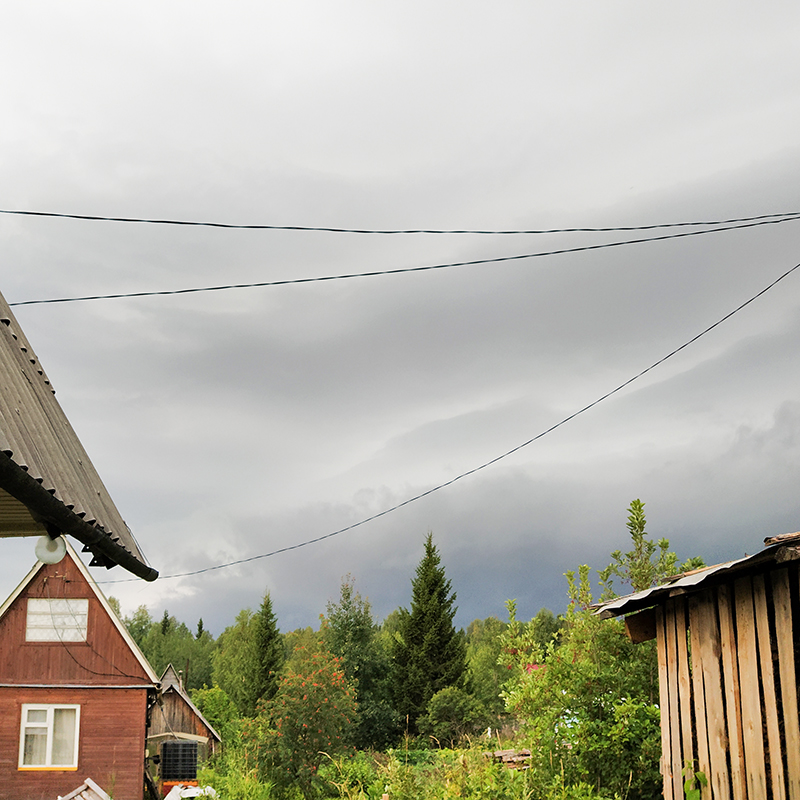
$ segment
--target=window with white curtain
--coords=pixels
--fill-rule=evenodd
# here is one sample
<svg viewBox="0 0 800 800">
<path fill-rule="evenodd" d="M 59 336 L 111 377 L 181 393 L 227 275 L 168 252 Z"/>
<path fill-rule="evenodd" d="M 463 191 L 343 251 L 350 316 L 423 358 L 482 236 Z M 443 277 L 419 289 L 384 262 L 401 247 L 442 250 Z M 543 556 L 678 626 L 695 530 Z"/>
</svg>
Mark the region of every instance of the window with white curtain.
<svg viewBox="0 0 800 800">
<path fill-rule="evenodd" d="M 19 765 L 20 769 L 50 768 L 77 769 L 80 705 L 58 705 L 24 704 L 22 708 Z"/>
<path fill-rule="evenodd" d="M 51 641 L 74 642 L 86 641 L 88 617 L 88 599 L 72 598 L 28 598 L 27 606 L 26 642 L 47 642 Z"/>
</svg>

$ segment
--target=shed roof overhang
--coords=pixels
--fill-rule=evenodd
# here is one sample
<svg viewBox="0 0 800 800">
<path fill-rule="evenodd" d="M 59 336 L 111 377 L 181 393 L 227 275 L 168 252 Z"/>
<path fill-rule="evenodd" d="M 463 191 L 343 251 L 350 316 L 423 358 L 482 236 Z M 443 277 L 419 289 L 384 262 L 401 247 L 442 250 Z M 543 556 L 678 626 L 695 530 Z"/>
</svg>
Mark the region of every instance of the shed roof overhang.
<svg viewBox="0 0 800 800">
<path fill-rule="evenodd" d="M 790 533 L 765 539 L 765 546 L 762 551 L 739 559 L 677 575 L 667 580 L 664 584 L 593 606 L 594 613 L 603 619 L 629 614 L 659 605 L 671 597 L 688 594 L 704 589 L 710 585 L 750 571 L 771 562 L 782 562 L 800 559 L 800 533 Z"/>
</svg>

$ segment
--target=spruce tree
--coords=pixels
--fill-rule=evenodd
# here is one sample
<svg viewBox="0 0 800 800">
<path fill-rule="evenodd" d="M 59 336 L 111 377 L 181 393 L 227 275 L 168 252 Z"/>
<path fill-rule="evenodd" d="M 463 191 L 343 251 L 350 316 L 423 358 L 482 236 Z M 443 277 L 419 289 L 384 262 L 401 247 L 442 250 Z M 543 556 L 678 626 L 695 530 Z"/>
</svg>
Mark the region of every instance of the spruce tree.
<svg viewBox="0 0 800 800">
<path fill-rule="evenodd" d="M 216 685 L 223 689 L 233 702 L 242 716 L 253 717 L 257 712 L 258 700 L 270 700 L 277 691 L 279 676 L 285 657 L 282 638 L 278 630 L 269 593 L 265 593 L 260 609 L 254 614 L 246 608 L 237 615 L 235 624 L 226 629 L 219 638 L 217 647 L 213 655 L 213 678 Z"/>
<path fill-rule="evenodd" d="M 258 699 L 270 700 L 276 693 L 279 681 L 279 674 L 283 665 L 285 656 L 282 638 L 277 627 L 277 620 L 273 612 L 270 594 L 266 592 L 261 607 L 253 619 L 253 640 L 255 655 L 254 696 Z"/>
<path fill-rule="evenodd" d="M 425 544 L 425 554 L 418 566 L 412 584 L 412 599 L 410 611 L 401 608 L 399 629 L 396 635 L 393 650 L 393 677 L 392 684 L 395 707 L 403 719 L 408 721 L 408 728 L 411 733 L 418 733 L 417 720 L 424 713 L 432 696 L 445 687 L 462 685 L 466 666 L 466 646 L 463 633 L 454 629 L 453 622 L 456 596 L 441 564 L 439 554 L 429 532 Z"/>
</svg>

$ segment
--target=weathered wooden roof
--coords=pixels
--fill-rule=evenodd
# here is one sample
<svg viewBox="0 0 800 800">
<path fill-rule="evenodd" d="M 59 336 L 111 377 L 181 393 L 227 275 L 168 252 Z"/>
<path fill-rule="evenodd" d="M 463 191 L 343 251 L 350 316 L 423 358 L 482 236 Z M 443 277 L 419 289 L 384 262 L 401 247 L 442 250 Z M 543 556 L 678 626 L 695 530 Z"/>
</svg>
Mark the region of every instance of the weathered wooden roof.
<svg viewBox="0 0 800 800">
<path fill-rule="evenodd" d="M 190 698 L 183 686 L 180 678 L 172 664 L 168 664 L 160 679 L 162 696 L 169 692 L 173 692 L 182 699 L 192 712 L 218 742 L 221 742 L 221 736 L 206 719 Z"/>
<path fill-rule="evenodd" d="M 763 550 L 755 554 L 731 561 L 691 571 L 671 578 L 661 585 L 603 603 L 593 607 L 597 615 L 604 619 L 631 613 L 659 605 L 670 597 L 698 591 L 715 582 L 721 581 L 765 564 L 789 560 L 800 559 L 800 533 L 789 533 L 765 539 L 765 546 Z"/>
<path fill-rule="evenodd" d="M 48 378 L 4 298 L 0 295 L 0 536 L 24 536 L 40 534 L 70 534 L 95 556 L 91 564 L 109 567 L 119 564 L 134 574 L 147 580 L 153 580 L 159 575 L 147 562 L 56 399 Z"/>
</svg>

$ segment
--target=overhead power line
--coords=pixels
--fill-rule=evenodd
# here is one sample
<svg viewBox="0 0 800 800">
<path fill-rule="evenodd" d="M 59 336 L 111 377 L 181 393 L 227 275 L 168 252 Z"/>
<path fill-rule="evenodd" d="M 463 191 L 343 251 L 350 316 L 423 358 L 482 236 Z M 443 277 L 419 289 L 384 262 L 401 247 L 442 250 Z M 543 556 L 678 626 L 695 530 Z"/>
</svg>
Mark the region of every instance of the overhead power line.
<svg viewBox="0 0 800 800">
<path fill-rule="evenodd" d="M 41 299 L 11 302 L 10 306 L 36 305 L 88 301 L 189 294 L 238 289 L 247 289 L 371 277 L 448 269 L 484 264 L 505 262 L 612 248 L 645 243 L 698 236 L 799 220 L 800 213 L 791 216 L 755 220 L 707 229 L 686 231 L 656 236 L 565 248 L 515 255 L 431 265 L 330 275 L 236 284 L 186 288 L 170 290 L 147 291 Z"/>
<path fill-rule="evenodd" d="M 618 393 L 687 348 L 734 316 L 800 268 L 799 262 L 786 271 L 761 290 L 712 324 L 667 354 L 608 392 L 524 442 L 482 464 L 366 518 L 332 532 L 314 538 L 265 553 L 249 557 L 186 572 L 160 576 L 160 580 L 194 576 L 267 558 L 324 541 L 355 529 L 383 517 L 452 485 L 495 464 L 539 440 Z M 130 582 L 137 579 L 132 578 L 115 581 L 101 581 L 101 583 L 115 583 Z"/>
<path fill-rule="evenodd" d="M 369 229 L 290 225 L 244 224 L 166 219 L 105 216 L 22 210 L 0 210 L 0 214 L 91 221 L 131 223 L 176 226 L 204 227 L 245 230 L 266 230 L 322 232 L 376 235 L 406 235 L 413 234 L 458 235 L 468 234 L 485 235 L 517 235 L 589 232 L 620 232 L 639 231 L 678 227 L 722 225 L 733 223 L 797 216 L 800 212 L 790 212 L 708 221 L 694 221 L 633 226 L 557 228 L 548 229 Z"/>
</svg>

